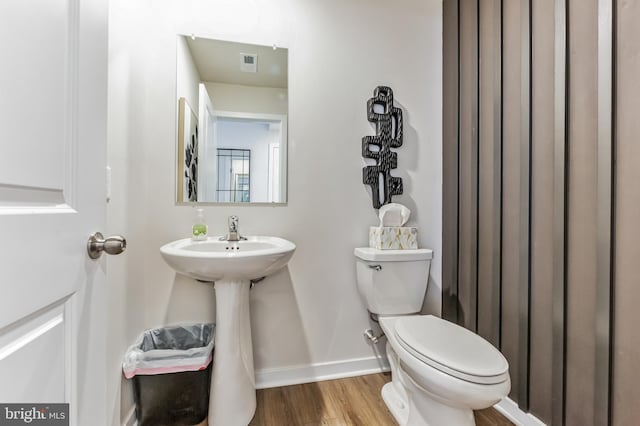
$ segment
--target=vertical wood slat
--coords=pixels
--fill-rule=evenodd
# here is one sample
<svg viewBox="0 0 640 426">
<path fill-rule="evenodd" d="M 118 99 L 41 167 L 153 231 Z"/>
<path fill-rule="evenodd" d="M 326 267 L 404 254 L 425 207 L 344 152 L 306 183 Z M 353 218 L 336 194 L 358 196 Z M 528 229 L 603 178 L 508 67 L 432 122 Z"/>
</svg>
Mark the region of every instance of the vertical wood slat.
<svg viewBox="0 0 640 426">
<path fill-rule="evenodd" d="M 479 159 L 481 166 L 478 171 L 479 182 L 478 213 L 478 228 L 482 230 L 478 235 L 478 333 L 498 348 L 500 343 L 500 298 L 501 284 L 500 275 L 501 246 L 500 241 L 501 213 L 501 115 L 502 111 L 501 96 L 501 0 L 489 0 L 480 2 L 479 21 L 479 54 L 480 58 L 479 81 Z"/>
<path fill-rule="evenodd" d="M 476 331 L 477 305 L 477 240 L 478 226 L 477 219 L 478 195 L 477 191 L 478 177 L 478 0 L 464 0 L 459 3 L 460 23 L 460 113 L 459 183 L 459 241 L 458 274 L 459 322 L 472 331 Z"/>
<path fill-rule="evenodd" d="M 522 197 L 529 194 L 521 194 L 522 170 L 521 140 L 523 135 L 522 122 L 523 88 L 522 73 L 522 29 L 523 1 L 503 1 L 503 21 L 502 32 L 503 36 L 502 57 L 503 68 L 502 79 L 503 102 L 502 127 L 502 172 L 503 176 L 502 195 L 502 260 L 501 271 L 503 284 L 501 298 L 501 350 L 509 362 L 512 382 L 510 398 L 520 404 L 521 375 L 520 371 L 521 357 L 525 356 L 521 351 L 520 303 L 522 286 L 520 285 L 521 269 L 527 265 L 521 265 L 520 242 L 525 236 L 521 235 L 522 229 L 521 222 L 522 214 L 521 205 Z"/>
<path fill-rule="evenodd" d="M 553 357 L 553 270 L 554 260 L 558 257 L 562 259 L 564 251 L 561 245 L 559 250 L 554 248 L 554 215 L 556 208 L 554 201 L 554 133 L 556 124 L 555 101 L 556 92 L 555 81 L 555 48 L 556 36 L 555 31 L 548 31 L 555 26 L 555 2 L 545 1 L 533 1 L 531 12 L 531 48 L 532 52 L 531 69 L 531 125 L 532 129 L 531 140 L 531 251 L 530 371 L 529 386 L 530 390 L 529 407 L 531 413 L 547 424 L 552 423 L 553 389 L 552 361 Z M 564 165 L 559 172 L 564 174 Z M 561 86 L 562 96 L 565 90 Z M 564 200 L 560 198 L 561 206 Z"/>
<path fill-rule="evenodd" d="M 616 161 L 615 173 L 614 246 L 615 254 L 613 266 L 615 274 L 613 353 L 612 410 L 612 424 L 618 426 L 637 424 L 640 414 L 640 386 L 640 370 L 637 363 L 640 358 L 640 334 L 638 330 L 638 314 L 640 303 L 640 288 L 639 284 L 640 270 L 640 222 L 640 168 L 637 163 L 640 156 L 640 121 L 637 114 L 640 109 L 640 28 L 640 1 L 618 0 L 614 5 L 615 40 L 614 45 L 615 70 L 614 77 L 614 157 Z"/>
<path fill-rule="evenodd" d="M 531 278 L 530 271 L 531 203 L 531 47 L 531 0 L 521 0 L 521 68 L 521 81 L 520 170 L 520 216 L 519 223 L 520 233 L 519 256 L 519 277 L 518 284 L 520 288 L 518 304 L 519 310 L 518 318 L 519 328 L 519 349 L 518 380 L 519 405 L 523 410 L 528 411 L 529 405 L 529 365 L 530 354 L 529 350 L 530 342 L 530 286 Z"/>
<path fill-rule="evenodd" d="M 566 349 L 565 371 L 566 375 L 565 421 L 568 426 L 577 425 L 584 426 L 595 425 L 596 365 L 596 343 L 595 323 L 597 307 L 597 255 L 598 201 L 597 197 L 598 175 L 598 0 L 570 0 L 568 9 L 569 23 L 569 60 L 568 137 L 569 141 L 568 170 L 567 240 Z"/>
<path fill-rule="evenodd" d="M 503 275 L 504 247 L 503 243 L 504 239 L 504 178 L 505 174 L 504 169 L 504 128 L 503 124 L 504 118 L 504 69 L 505 71 L 504 56 L 504 0 L 500 0 L 500 5 L 500 114 L 499 118 L 500 136 L 500 201 L 499 210 L 500 208 L 499 218 L 499 269 L 500 289 L 498 303 L 499 307 L 498 318 L 498 348 L 502 351 L 503 321 L 503 308 L 502 303 L 503 297 L 504 279 Z"/>
<path fill-rule="evenodd" d="M 443 172 L 445 177 L 443 181 L 443 208 L 446 213 L 443 217 L 443 285 L 442 316 L 454 322 L 458 322 L 458 221 L 459 171 L 458 167 L 459 155 L 459 23 L 459 0 L 445 0 L 443 4 L 443 149 Z"/>
<path fill-rule="evenodd" d="M 611 268 L 612 230 L 612 174 L 613 170 L 612 159 L 612 48 L 613 30 L 612 26 L 613 12 L 612 0 L 598 0 L 598 93 L 597 180 L 597 260 L 596 273 L 597 277 L 595 323 L 596 343 L 594 409 L 594 423 L 598 425 L 610 424 L 609 396 L 610 390 L 610 347 L 611 341 L 610 332 L 612 309 L 611 311 L 612 272 Z"/>
<path fill-rule="evenodd" d="M 554 31 L 555 35 L 554 64 L 554 151 L 553 168 L 554 172 L 553 185 L 553 249 L 554 257 L 552 271 L 552 339 L 553 337 L 551 366 L 552 378 L 552 425 L 563 425 L 565 416 L 565 394 L 566 330 L 565 326 L 566 318 L 566 272 L 567 248 L 566 242 L 567 186 L 567 146 L 568 142 L 566 121 L 567 115 L 566 101 L 568 97 L 567 70 L 567 44 L 568 40 L 567 13 L 567 0 L 555 0 L 555 18 Z"/>
</svg>

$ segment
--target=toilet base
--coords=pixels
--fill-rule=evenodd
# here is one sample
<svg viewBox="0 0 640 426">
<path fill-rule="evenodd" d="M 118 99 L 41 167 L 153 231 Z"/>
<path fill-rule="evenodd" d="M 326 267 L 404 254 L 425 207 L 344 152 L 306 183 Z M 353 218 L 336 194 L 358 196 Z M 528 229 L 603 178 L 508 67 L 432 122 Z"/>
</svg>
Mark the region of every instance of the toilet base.
<svg viewBox="0 0 640 426">
<path fill-rule="evenodd" d="M 392 414 L 396 421 L 401 426 L 446 426 L 450 425 L 463 426 L 475 426 L 475 421 L 472 410 L 465 408 L 453 407 L 442 403 L 429 397 L 423 393 L 418 396 L 419 400 L 414 400 L 410 397 L 405 401 L 398 392 L 391 381 L 383 386 L 381 393 L 384 401 L 389 410 Z"/>
<path fill-rule="evenodd" d="M 468 407 L 454 406 L 444 403 L 442 399 L 431 394 L 420 386 L 402 369 L 400 360 L 388 340 L 386 348 L 392 375 L 392 381 L 384 385 L 381 392 L 384 402 L 400 426 L 475 426 L 475 421 L 472 410 Z"/>
<path fill-rule="evenodd" d="M 393 388 L 393 384 L 390 382 L 383 386 L 381 393 L 384 402 L 396 421 L 400 425 L 406 425 L 409 412 L 407 402 L 403 400 Z"/>
</svg>

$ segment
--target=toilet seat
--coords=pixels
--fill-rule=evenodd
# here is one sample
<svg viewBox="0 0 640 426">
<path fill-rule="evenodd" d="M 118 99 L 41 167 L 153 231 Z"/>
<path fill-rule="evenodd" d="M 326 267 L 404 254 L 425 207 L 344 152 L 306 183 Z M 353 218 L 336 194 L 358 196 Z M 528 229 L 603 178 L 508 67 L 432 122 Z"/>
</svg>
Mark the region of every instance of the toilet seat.
<svg viewBox="0 0 640 426">
<path fill-rule="evenodd" d="M 460 326 L 431 315 L 398 318 L 394 327 L 395 335 L 400 345 L 410 354 L 419 360 L 442 372 L 466 381 L 479 384 L 496 384 L 508 380 L 508 363 L 502 354 L 493 346 L 483 338 Z"/>
</svg>

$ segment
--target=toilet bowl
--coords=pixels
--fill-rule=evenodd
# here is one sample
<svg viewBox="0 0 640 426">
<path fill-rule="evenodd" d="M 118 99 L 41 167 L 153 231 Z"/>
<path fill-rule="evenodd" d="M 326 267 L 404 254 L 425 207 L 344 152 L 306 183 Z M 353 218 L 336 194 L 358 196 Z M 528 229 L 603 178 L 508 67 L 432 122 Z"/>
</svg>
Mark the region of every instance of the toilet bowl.
<svg viewBox="0 0 640 426">
<path fill-rule="evenodd" d="M 492 406 L 506 396 L 510 390 L 510 381 L 507 361 L 491 344 L 466 329 L 431 315 L 421 316 L 380 317 L 380 324 L 387 338 L 387 351 L 392 371 L 392 381 L 384 386 L 382 393 L 383 399 L 399 424 L 412 426 L 425 425 L 431 426 L 450 425 L 462 426 L 475 424 L 473 410 L 482 409 Z"/>
<path fill-rule="evenodd" d="M 418 315 L 425 296 L 432 251 L 427 249 L 409 250 L 379 250 L 371 248 L 356 248 L 354 252 L 356 259 L 357 285 L 370 313 L 377 317 L 381 327 L 387 338 L 387 354 L 391 368 L 392 380 L 382 388 L 383 399 L 400 426 L 471 426 L 475 424 L 473 410 L 488 408 L 503 399 L 509 392 L 511 387 L 507 361 L 499 351 L 483 338 L 462 327 L 432 315 Z"/>
</svg>

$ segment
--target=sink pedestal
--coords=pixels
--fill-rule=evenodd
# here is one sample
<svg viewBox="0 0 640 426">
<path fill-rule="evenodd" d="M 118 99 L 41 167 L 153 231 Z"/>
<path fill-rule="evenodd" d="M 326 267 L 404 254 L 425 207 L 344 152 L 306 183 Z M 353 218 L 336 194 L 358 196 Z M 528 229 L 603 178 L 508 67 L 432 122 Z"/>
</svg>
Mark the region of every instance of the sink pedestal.
<svg viewBox="0 0 640 426">
<path fill-rule="evenodd" d="M 249 300 L 250 281 L 246 279 L 225 279 L 216 281 L 214 285 L 216 296 L 216 328 L 214 356 L 208 419 L 210 426 L 245 426 L 249 424 L 254 414 L 256 407 L 256 393 L 250 321 Z"/>
</svg>

